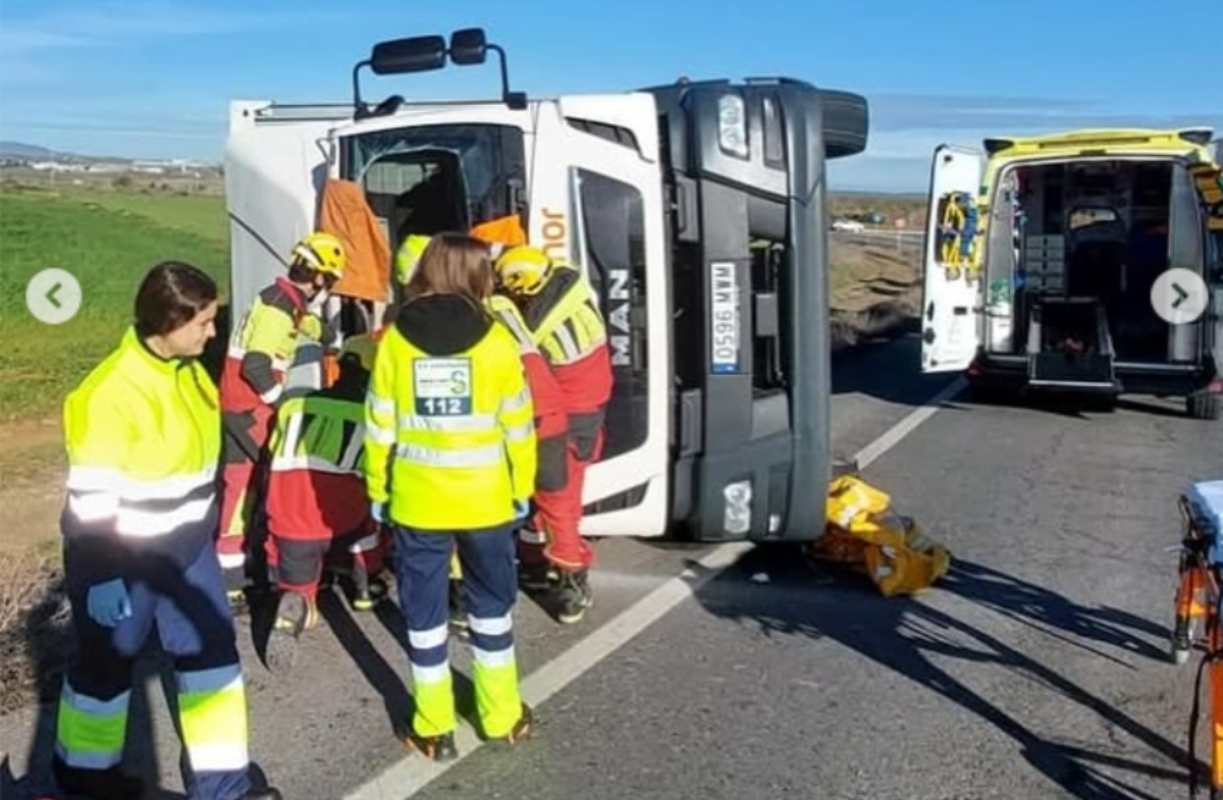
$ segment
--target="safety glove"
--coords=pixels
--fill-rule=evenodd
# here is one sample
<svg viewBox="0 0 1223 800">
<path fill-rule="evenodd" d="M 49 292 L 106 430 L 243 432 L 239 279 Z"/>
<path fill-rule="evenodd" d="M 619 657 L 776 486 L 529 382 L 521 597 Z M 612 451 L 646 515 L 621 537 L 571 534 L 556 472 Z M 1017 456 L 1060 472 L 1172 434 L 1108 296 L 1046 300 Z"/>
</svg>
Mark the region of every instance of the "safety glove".
<svg viewBox="0 0 1223 800">
<path fill-rule="evenodd" d="M 132 617 L 132 610 L 129 595 L 122 579 L 116 578 L 90 586 L 87 595 L 87 612 L 96 623 L 104 627 L 113 628 L 122 620 Z"/>
</svg>

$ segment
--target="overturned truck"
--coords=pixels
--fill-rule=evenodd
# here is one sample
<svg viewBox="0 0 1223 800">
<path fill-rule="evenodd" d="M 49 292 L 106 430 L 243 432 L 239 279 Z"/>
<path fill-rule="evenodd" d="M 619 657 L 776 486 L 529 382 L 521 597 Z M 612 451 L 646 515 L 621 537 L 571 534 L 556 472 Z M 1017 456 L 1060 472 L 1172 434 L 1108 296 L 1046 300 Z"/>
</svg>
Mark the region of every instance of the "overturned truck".
<svg viewBox="0 0 1223 800">
<path fill-rule="evenodd" d="M 356 183 L 376 217 L 392 253 L 408 235 L 463 229 L 515 215 L 532 243 L 580 268 L 595 290 L 608 326 L 615 378 L 603 458 L 586 473 L 584 534 L 654 536 L 680 529 L 695 539 L 813 540 L 824 534 L 826 490 L 830 475 L 825 160 L 861 152 L 867 136 L 867 107 L 864 98 L 785 78 L 690 81 L 623 93 L 535 99 L 510 90 L 504 52 L 476 29 L 383 42 L 354 67 L 352 102 L 290 106 L 267 101 L 234 101 L 224 168 L 231 228 L 234 319 L 284 268 L 281 257 L 297 238 L 316 226 L 323 187 L 336 180 Z M 389 75 L 484 63 L 491 53 L 500 61 L 501 95 L 484 101 L 410 102 L 395 94 L 372 106 L 361 99 L 360 72 Z M 348 298 L 337 319 L 349 335 L 375 323 L 379 297 Z"/>
</svg>

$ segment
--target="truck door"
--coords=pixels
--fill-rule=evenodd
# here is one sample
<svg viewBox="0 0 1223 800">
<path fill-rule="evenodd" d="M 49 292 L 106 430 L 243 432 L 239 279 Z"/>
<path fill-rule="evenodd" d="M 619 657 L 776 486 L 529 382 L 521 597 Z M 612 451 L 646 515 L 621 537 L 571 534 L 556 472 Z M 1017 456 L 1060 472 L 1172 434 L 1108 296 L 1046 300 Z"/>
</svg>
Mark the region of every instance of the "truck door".
<svg viewBox="0 0 1223 800">
<path fill-rule="evenodd" d="M 317 199 L 326 178 L 330 156 L 329 130 L 351 113 L 350 109 L 333 107 L 284 108 L 260 101 L 233 101 L 230 111 L 230 129 L 225 154 L 225 190 L 230 229 L 231 269 L 229 317 L 231 326 L 238 324 L 258 293 L 286 273 L 288 255 L 293 244 L 315 227 Z M 317 388 L 322 382 L 323 349 L 316 343 L 302 340 L 287 376 L 286 385 L 291 388 Z"/>
<path fill-rule="evenodd" d="M 970 202 L 975 201 L 982 176 L 983 154 L 979 151 L 942 144 L 935 150 L 932 167 L 925 245 L 922 314 L 922 371 L 926 373 L 965 370 L 977 354 L 981 342 L 982 314 L 980 294 L 981 280 L 972 278 L 969 270 L 954 265 L 944 259 L 944 239 L 942 235 L 948 204 L 955 202 L 957 195 L 966 195 Z"/>
<path fill-rule="evenodd" d="M 289 251 L 296 241 L 314 228 L 317 197 L 328 172 L 328 131 L 344 117 L 337 111 L 332 118 L 278 119 L 273 106 L 266 102 L 235 101 L 231 106 L 229 135 L 225 153 L 225 186 L 231 245 L 231 313 L 234 320 L 240 319 L 258 292 L 285 273 Z"/>
<path fill-rule="evenodd" d="M 528 239 L 554 256 L 581 268 L 599 298 L 606 324 L 614 379 L 613 395 L 608 405 L 602 458 L 586 472 L 583 498 L 587 513 L 581 530 L 588 535 L 662 535 L 668 522 L 670 361 L 667 258 L 655 105 L 648 94 L 571 98 L 541 104 L 529 173 L 530 214 Z"/>
</svg>

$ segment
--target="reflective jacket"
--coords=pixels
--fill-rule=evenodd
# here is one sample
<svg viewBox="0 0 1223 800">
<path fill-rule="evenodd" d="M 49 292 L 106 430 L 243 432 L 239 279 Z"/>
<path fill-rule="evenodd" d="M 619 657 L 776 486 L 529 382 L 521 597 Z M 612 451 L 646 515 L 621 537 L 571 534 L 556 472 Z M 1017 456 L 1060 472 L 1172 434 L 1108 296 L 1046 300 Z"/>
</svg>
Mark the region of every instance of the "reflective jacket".
<svg viewBox="0 0 1223 800">
<path fill-rule="evenodd" d="M 565 398 L 550 366 L 537 347 L 517 307 L 511 299 L 502 295 L 494 295 L 489 301 L 489 308 L 497 319 L 513 335 L 518 346 L 534 408 L 537 443 L 537 466 L 536 489 L 544 491 L 561 491 L 567 483 L 567 471 L 565 459 L 565 449 L 568 432 Z"/>
<path fill-rule="evenodd" d="M 194 359 L 163 360 L 151 352 L 130 328 L 117 349 L 92 371 L 64 400 L 63 421 L 69 467 L 66 505 L 61 520 L 69 567 L 89 583 L 133 574 L 156 565 L 158 558 L 169 558 L 179 569 L 190 565 L 204 546 L 210 546 L 217 527 L 216 479 L 221 443 L 217 389 L 203 367 Z"/>
<path fill-rule="evenodd" d="M 566 409 L 570 414 L 596 411 L 606 405 L 611 396 L 612 376 L 605 323 L 598 309 L 597 301 L 588 284 L 574 268 L 558 265 L 538 294 L 527 297 L 521 307 L 522 316 L 537 346 L 547 360 L 565 398 Z"/>
<path fill-rule="evenodd" d="M 362 465 L 365 450 L 364 389 L 342 381 L 333 387 L 284 401 L 278 408 L 276 425 L 268 444 L 270 458 L 266 506 L 269 530 L 278 537 L 290 539 L 324 540 L 350 533 L 366 522 L 369 516 Z"/>
<path fill-rule="evenodd" d="M 466 530 L 498 527 L 514 519 L 514 501 L 524 503 L 533 495 L 536 469 L 536 442 L 531 398 L 514 338 L 485 311 L 452 294 L 420 297 L 405 306 L 379 344 L 366 405 L 366 487 L 371 501 L 389 503 L 389 516 L 395 523 L 424 530 Z"/>
<path fill-rule="evenodd" d="M 292 364 L 303 323 L 309 315 L 302 292 L 286 278 L 280 278 L 259 294 L 240 322 L 234 326 L 221 379 L 221 396 L 225 412 L 247 412 L 259 406 L 276 404 L 282 393 L 285 373 Z M 334 338 L 334 333 L 320 323 L 318 327 L 324 344 Z"/>
</svg>

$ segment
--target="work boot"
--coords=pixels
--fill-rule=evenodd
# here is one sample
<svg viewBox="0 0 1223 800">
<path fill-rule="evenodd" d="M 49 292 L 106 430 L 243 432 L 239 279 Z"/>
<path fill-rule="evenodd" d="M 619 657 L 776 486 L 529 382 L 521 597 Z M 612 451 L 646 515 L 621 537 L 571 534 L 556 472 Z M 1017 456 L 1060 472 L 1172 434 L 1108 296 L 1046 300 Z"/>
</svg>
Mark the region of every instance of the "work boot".
<svg viewBox="0 0 1223 800">
<path fill-rule="evenodd" d="M 404 740 L 405 747 L 421 754 L 434 762 L 443 763 L 456 759 L 458 754 L 454 739 L 453 733 L 447 733 L 434 736 L 420 736 L 411 732 Z"/>
<path fill-rule="evenodd" d="M 450 628 L 458 635 L 463 638 L 468 638 L 470 634 L 469 627 L 469 622 L 463 602 L 462 593 L 462 580 L 452 579 L 449 582 L 449 615 L 448 620 Z"/>
<path fill-rule="evenodd" d="M 371 611 L 375 603 L 371 593 L 369 574 L 363 565 L 355 564 L 352 570 L 352 575 L 354 594 L 351 607 L 356 611 Z"/>
<path fill-rule="evenodd" d="M 276 615 L 267 645 L 266 658 L 269 669 L 276 673 L 286 674 L 291 671 L 296 661 L 298 640 L 301 635 L 311 624 L 311 604 L 304 595 L 296 592 L 285 592 L 280 595 L 276 611 Z"/>
<path fill-rule="evenodd" d="M 547 561 L 538 563 L 521 563 L 518 571 L 520 588 L 528 592 L 545 592 L 551 589 L 558 578 L 558 573 Z"/>
<path fill-rule="evenodd" d="M 533 732 L 535 722 L 532 710 L 527 704 L 523 703 L 521 709 L 521 714 L 519 719 L 514 725 L 509 733 L 499 740 L 511 747 L 516 746 L 530 737 Z"/>
<path fill-rule="evenodd" d="M 250 611 L 245 589 L 228 589 L 226 592 L 226 598 L 232 615 L 236 617 L 244 615 Z"/>
<path fill-rule="evenodd" d="M 66 797 L 72 800 L 79 798 L 91 800 L 128 800 L 144 796 L 144 782 L 140 779 L 123 773 L 117 766 L 102 770 L 88 770 L 69 767 L 63 764 L 57 758 L 53 767 L 57 783 Z"/>
<path fill-rule="evenodd" d="M 586 611 L 593 603 L 593 597 L 588 582 L 588 574 L 586 569 L 574 572 L 561 571 L 553 592 L 558 621 L 564 624 L 574 624 L 581 621 Z"/>
</svg>

